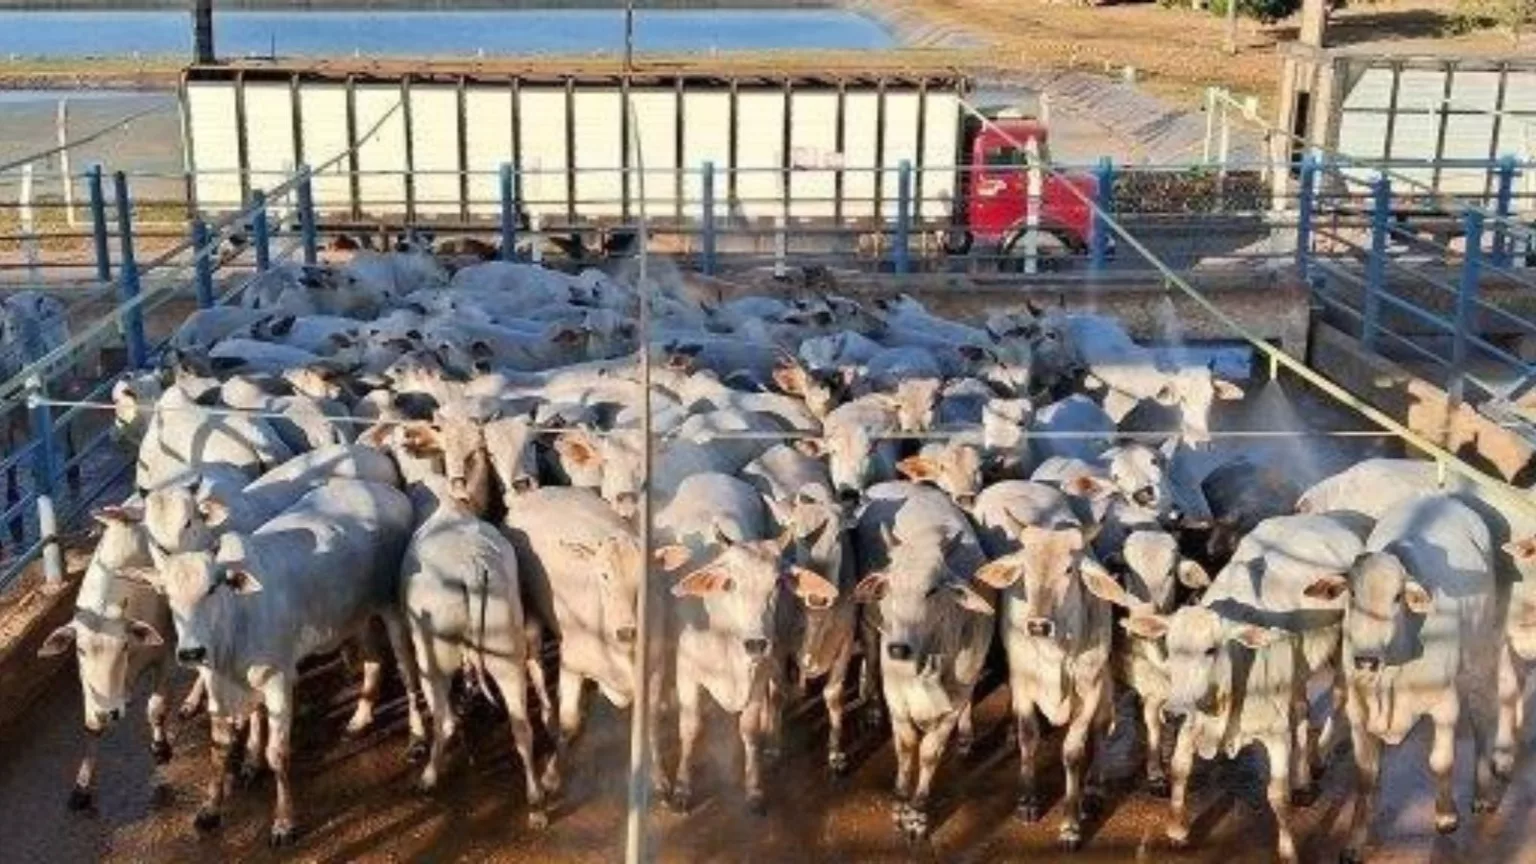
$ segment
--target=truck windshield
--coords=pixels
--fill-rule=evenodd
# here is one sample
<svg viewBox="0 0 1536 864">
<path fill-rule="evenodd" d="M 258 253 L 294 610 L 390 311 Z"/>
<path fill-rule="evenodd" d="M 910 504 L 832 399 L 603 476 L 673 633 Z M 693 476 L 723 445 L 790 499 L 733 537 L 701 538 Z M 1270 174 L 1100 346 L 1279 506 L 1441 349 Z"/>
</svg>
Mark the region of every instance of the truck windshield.
<svg viewBox="0 0 1536 864">
<path fill-rule="evenodd" d="M 1029 164 L 1027 152 L 1023 149 L 1010 146 L 1005 146 L 988 150 L 985 155 L 985 164 L 990 167 L 1025 166 Z"/>
</svg>

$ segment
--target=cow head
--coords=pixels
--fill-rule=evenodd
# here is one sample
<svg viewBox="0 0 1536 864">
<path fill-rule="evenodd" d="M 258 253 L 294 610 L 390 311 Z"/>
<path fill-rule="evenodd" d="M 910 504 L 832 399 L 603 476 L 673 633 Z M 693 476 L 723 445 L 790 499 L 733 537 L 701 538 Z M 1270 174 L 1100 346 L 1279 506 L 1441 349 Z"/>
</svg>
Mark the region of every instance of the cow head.
<svg viewBox="0 0 1536 864">
<path fill-rule="evenodd" d="M 996 450 L 1020 450 L 1026 445 L 1028 428 L 1033 419 L 1034 405 L 1027 399 L 993 399 L 984 404 L 982 415 L 982 427 L 983 443 L 986 448 Z"/>
<path fill-rule="evenodd" d="M 778 504 L 770 505 L 787 534 L 786 549 L 791 562 L 813 572 L 824 574 L 835 582 L 840 582 L 848 549 L 845 542 L 845 533 L 849 527 L 845 509 L 830 497 L 825 489 L 818 487 L 807 487 L 796 494 L 786 507 Z M 805 626 L 801 645 L 797 647 L 803 659 L 819 657 L 819 649 L 833 633 L 837 617 L 834 613 L 834 603 L 823 596 L 813 595 L 805 599 Z M 801 667 L 806 668 L 811 665 L 808 659 Z"/>
<path fill-rule="evenodd" d="M 969 444 L 952 441 L 947 443 L 926 445 L 920 454 L 903 460 L 897 466 L 897 470 L 913 482 L 932 484 L 946 493 L 961 507 L 968 509 L 974 505 L 976 497 L 982 489 L 982 460 L 977 448 Z"/>
<path fill-rule="evenodd" d="M 1244 398 L 1244 392 L 1239 386 L 1216 377 L 1211 366 L 1186 366 L 1167 374 L 1155 397 L 1157 402 L 1166 406 L 1179 408 L 1181 415 L 1181 431 L 1184 438 L 1192 444 L 1202 444 L 1210 441 L 1209 420 L 1215 401 L 1235 401 Z"/>
<path fill-rule="evenodd" d="M 772 375 L 773 382 L 782 393 L 800 398 L 805 404 L 808 411 L 818 419 L 825 418 L 841 401 L 840 382 L 834 377 L 818 375 L 810 371 L 793 357 L 787 355 L 781 358 Z"/>
<path fill-rule="evenodd" d="M 535 447 L 536 433 L 528 417 L 520 416 L 493 420 L 483 425 L 482 434 L 491 467 L 506 496 L 526 492 L 539 487 L 538 459 Z"/>
<path fill-rule="evenodd" d="M 673 585 L 672 594 L 679 598 L 691 597 L 701 599 L 710 611 L 710 626 L 736 639 L 750 662 L 764 661 L 770 657 L 780 590 L 785 589 L 807 605 L 830 605 L 838 595 L 837 586 L 826 578 L 803 567 L 783 562 L 787 539 L 735 542 L 720 533 L 715 539 L 722 550 L 712 562 L 687 574 Z"/>
<path fill-rule="evenodd" d="M 1397 665 L 1411 658 L 1414 652 L 1411 643 L 1423 618 L 1433 610 L 1434 602 L 1430 591 L 1414 580 L 1399 557 L 1388 550 L 1365 553 L 1356 559 L 1348 574 L 1325 574 L 1317 577 L 1303 590 L 1306 597 L 1326 602 L 1334 602 L 1347 595 L 1345 610 L 1345 638 L 1354 659 L 1355 670 L 1368 673 L 1378 671 L 1385 665 Z"/>
<path fill-rule="evenodd" d="M 852 423 L 833 423 L 826 426 L 816 455 L 825 455 L 832 485 L 844 500 L 856 501 L 863 490 L 876 480 L 878 463 L 875 451 L 876 442 L 871 430 L 862 424 Z"/>
<path fill-rule="evenodd" d="M 1210 584 L 1210 577 L 1201 565 L 1191 560 L 1181 558 L 1177 540 L 1165 531 L 1133 531 L 1125 540 L 1121 554 L 1125 564 L 1126 588 L 1136 597 L 1148 603 L 1158 612 L 1167 612 L 1173 608 L 1177 597 L 1177 588 L 1181 585 L 1193 591 L 1202 590 Z"/>
<path fill-rule="evenodd" d="M 481 422 L 457 411 L 439 411 L 434 424 L 414 423 L 405 425 L 401 432 L 404 449 L 414 458 L 441 458 L 450 493 L 456 500 L 476 513 L 483 514 L 489 509 L 490 481 L 490 466 Z"/>
<path fill-rule="evenodd" d="M 1130 444 L 1114 448 L 1104 454 L 1104 460 L 1108 465 L 1109 479 L 1118 493 L 1129 503 L 1141 509 L 1162 513 L 1173 507 L 1171 486 L 1169 481 L 1167 459 L 1159 450 L 1140 444 Z"/>
<path fill-rule="evenodd" d="M 1232 691 L 1232 656 L 1229 646 L 1235 644 L 1258 651 L 1283 636 L 1282 631 L 1257 626 L 1231 623 L 1204 606 L 1185 606 L 1168 615 L 1156 614 L 1144 609 L 1135 612 L 1121 623 L 1135 638 L 1162 639 L 1167 650 L 1170 693 L 1164 712 L 1174 716 L 1189 716 L 1195 713 L 1218 713 L 1224 710 L 1223 697 Z"/>
<path fill-rule="evenodd" d="M 938 528 L 900 541 L 882 524 L 881 531 L 890 562 L 885 570 L 866 575 L 856 586 L 854 596 L 857 602 L 878 605 L 887 663 L 912 664 L 920 671 L 927 669 L 937 634 L 955 620 L 956 612 L 990 616 L 995 613 L 992 604 L 975 589 L 965 575 L 955 572 L 950 566 L 951 559 L 965 542 L 964 535 L 943 533 Z"/>
<path fill-rule="evenodd" d="M 242 605 L 264 589 L 260 580 L 245 564 L 226 564 L 217 560 L 215 551 L 182 552 L 169 557 L 160 569 L 154 584 L 165 595 L 177 633 L 177 661 L 190 667 L 205 666 L 215 662 L 232 634 L 238 632 L 236 620 Z M 243 538 L 226 534 L 222 545 L 239 552 L 244 550 Z"/>
<path fill-rule="evenodd" d="M 1017 586 L 1023 601 L 1023 625 L 1030 637 L 1057 638 L 1060 621 L 1082 607 L 1080 586 L 1085 572 L 1102 573 L 1103 569 L 1088 553 L 1089 538 L 1082 528 L 1072 525 L 1049 528 L 1027 525 L 1019 533 L 1020 551 L 1002 557 L 982 567 L 977 574 L 977 580 L 1002 591 Z"/>
<path fill-rule="evenodd" d="M 598 589 L 599 611 L 605 637 L 621 645 L 633 645 L 637 634 L 637 605 L 638 593 L 645 577 L 645 563 L 635 539 L 627 535 L 613 535 L 595 544 L 562 540 L 562 546 L 584 564 L 584 570 L 592 575 Z"/>
<path fill-rule="evenodd" d="M 149 564 L 141 512 L 135 507 L 106 507 L 93 515 L 105 527 L 90 563 L 74 619 L 53 631 L 39 648 L 38 657 L 58 656 L 73 647 L 77 658 L 85 728 L 96 735 L 124 716 L 132 685 L 128 673 L 133 652 L 163 647 L 163 637 L 151 624 L 125 617 L 122 610 L 125 591 L 150 590 L 119 578 L 122 573 L 135 572 Z"/>
<path fill-rule="evenodd" d="M 143 513 L 150 551 L 157 566 L 163 565 L 169 556 L 180 552 L 213 549 L 217 543 L 217 532 L 228 518 L 228 509 L 223 500 L 214 494 L 199 495 L 200 480 L 169 486 L 153 490 L 145 496 Z"/>
</svg>

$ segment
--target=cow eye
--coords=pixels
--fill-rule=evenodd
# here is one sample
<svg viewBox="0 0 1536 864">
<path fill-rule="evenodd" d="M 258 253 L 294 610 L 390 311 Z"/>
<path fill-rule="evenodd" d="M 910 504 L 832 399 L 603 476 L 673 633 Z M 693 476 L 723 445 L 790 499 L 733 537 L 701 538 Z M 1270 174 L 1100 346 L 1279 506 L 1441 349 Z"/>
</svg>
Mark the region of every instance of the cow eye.
<svg viewBox="0 0 1536 864">
<path fill-rule="evenodd" d="M 1394 600 L 1394 604 L 1401 604 L 1404 599 L 1404 592 L 1400 591 L 1396 594 Z"/>
<path fill-rule="evenodd" d="M 1218 648 L 1214 645 L 1206 649 L 1205 654 L 1209 657 L 1213 657 L 1217 654 Z"/>
</svg>

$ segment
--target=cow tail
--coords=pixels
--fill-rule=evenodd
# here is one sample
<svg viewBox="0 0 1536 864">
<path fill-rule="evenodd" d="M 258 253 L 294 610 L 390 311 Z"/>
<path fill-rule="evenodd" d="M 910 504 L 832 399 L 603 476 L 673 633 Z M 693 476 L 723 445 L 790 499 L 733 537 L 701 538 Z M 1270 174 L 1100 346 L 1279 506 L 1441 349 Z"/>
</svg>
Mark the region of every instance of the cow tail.
<svg viewBox="0 0 1536 864">
<path fill-rule="evenodd" d="M 486 625 L 490 575 L 484 562 L 477 562 L 475 577 L 479 594 L 479 608 L 476 616 L 475 651 L 475 672 L 479 689 L 490 701 L 491 696 L 485 662 Z"/>
</svg>

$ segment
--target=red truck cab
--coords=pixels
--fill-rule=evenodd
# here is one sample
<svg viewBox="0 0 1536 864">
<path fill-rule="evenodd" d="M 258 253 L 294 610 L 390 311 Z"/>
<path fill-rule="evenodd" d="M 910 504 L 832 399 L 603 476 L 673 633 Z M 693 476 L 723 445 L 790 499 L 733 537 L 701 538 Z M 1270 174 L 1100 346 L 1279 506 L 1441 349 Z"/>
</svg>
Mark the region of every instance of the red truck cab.
<svg viewBox="0 0 1536 864">
<path fill-rule="evenodd" d="M 1025 232 L 1028 212 L 1029 142 L 1033 138 L 1046 165 L 1049 161 L 1047 128 L 1040 120 L 1002 112 L 987 125 L 975 120 L 966 127 L 968 167 L 961 175 L 962 205 L 956 214 L 966 235 L 967 246 L 974 242 L 1009 254 Z M 1055 238 L 1073 252 L 1087 250 L 1094 226 L 1093 211 L 1087 202 L 1096 200 L 1098 181 L 1092 174 L 1065 174 L 1042 170 L 1038 230 Z"/>
</svg>

